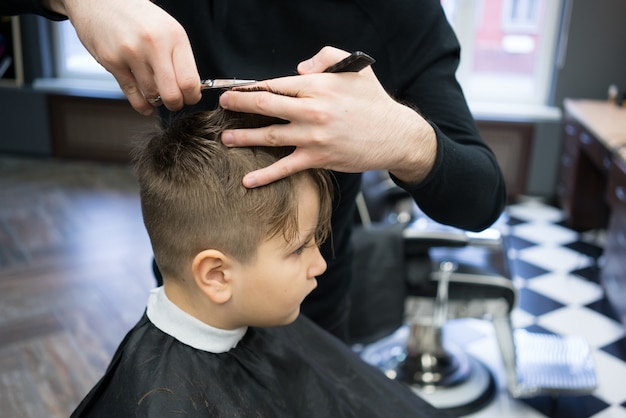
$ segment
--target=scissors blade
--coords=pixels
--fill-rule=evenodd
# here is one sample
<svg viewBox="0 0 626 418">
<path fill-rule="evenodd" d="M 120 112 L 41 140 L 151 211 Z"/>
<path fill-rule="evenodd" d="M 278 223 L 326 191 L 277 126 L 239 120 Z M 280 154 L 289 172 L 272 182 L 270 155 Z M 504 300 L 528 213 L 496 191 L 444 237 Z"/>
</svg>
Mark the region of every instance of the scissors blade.
<svg viewBox="0 0 626 418">
<path fill-rule="evenodd" d="M 204 80 L 201 80 L 201 89 L 216 89 L 220 88 L 225 89 L 247 85 L 252 84 L 258 82 L 255 80 L 231 79 L 208 79 Z"/>
</svg>

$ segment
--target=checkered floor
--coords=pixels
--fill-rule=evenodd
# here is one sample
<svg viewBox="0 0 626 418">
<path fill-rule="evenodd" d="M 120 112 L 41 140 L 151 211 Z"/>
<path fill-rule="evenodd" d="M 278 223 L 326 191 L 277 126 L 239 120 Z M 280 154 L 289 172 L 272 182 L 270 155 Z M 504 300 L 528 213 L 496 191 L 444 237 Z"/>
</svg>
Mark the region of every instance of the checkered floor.
<svg viewBox="0 0 626 418">
<path fill-rule="evenodd" d="M 529 201 L 509 206 L 503 221 L 509 248 L 509 256 L 515 284 L 519 291 L 519 303 L 513 314 L 513 326 L 537 333 L 581 336 L 592 347 L 592 357 L 599 385 L 591 395 L 581 396 L 540 397 L 524 400 L 513 400 L 503 388 L 487 407 L 471 415 L 479 418 L 501 417 L 626 418 L 626 328 L 605 297 L 599 278 L 599 267 L 602 261 L 603 232 L 580 234 L 565 227 L 561 210 L 537 201 Z M 498 354 L 492 327 L 484 321 L 473 320 L 463 324 L 463 328 L 475 330 L 473 339 L 464 345 L 468 352 L 488 365 L 498 373 Z"/>
</svg>

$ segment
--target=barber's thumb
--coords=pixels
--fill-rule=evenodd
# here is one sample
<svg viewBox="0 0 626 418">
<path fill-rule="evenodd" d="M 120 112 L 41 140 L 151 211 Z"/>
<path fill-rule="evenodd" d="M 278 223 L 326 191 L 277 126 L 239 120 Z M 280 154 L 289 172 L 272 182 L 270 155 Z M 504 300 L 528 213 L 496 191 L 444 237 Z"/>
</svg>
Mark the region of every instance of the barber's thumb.
<svg viewBox="0 0 626 418">
<path fill-rule="evenodd" d="M 320 70 L 316 69 L 314 58 L 311 58 L 306 60 L 299 63 L 297 67 L 297 70 L 299 74 L 308 74 L 312 73 L 321 72 L 324 70 L 322 69 Z"/>
<path fill-rule="evenodd" d="M 328 61 L 332 59 L 332 54 L 329 54 L 331 47 L 325 47 L 310 58 L 306 60 L 299 63 L 297 70 L 299 74 L 321 73 L 333 63 Z"/>
<path fill-rule="evenodd" d="M 325 71 L 330 66 L 338 62 L 350 53 L 333 47 L 327 46 L 320 50 L 317 54 L 307 60 L 300 62 L 297 68 L 298 73 L 301 74 L 320 73 Z"/>
</svg>

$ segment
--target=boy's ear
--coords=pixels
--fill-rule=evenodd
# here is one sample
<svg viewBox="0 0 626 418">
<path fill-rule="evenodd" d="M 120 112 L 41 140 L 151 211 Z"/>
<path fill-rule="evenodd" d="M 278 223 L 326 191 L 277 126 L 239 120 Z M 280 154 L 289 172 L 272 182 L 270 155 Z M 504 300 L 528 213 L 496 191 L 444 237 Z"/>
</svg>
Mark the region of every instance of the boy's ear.
<svg viewBox="0 0 626 418">
<path fill-rule="evenodd" d="M 217 304 L 223 304 L 230 300 L 232 296 L 232 264 L 230 258 L 220 251 L 211 249 L 207 249 L 197 254 L 194 258 L 192 264 L 192 272 L 196 285 L 208 296 L 210 300 Z"/>
</svg>

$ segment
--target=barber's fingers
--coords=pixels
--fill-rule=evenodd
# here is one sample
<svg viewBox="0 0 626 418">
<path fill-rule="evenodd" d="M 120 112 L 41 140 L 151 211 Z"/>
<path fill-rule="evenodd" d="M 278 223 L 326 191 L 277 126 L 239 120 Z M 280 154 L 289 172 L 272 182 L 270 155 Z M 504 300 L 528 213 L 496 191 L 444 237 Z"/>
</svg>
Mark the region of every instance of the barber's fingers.
<svg viewBox="0 0 626 418">
<path fill-rule="evenodd" d="M 222 134 L 221 139 L 224 144 L 230 147 L 255 146 L 268 146 L 272 147 L 295 146 L 299 146 L 318 142 L 311 138 L 312 135 L 307 136 L 302 129 L 298 129 L 296 134 L 289 124 L 274 124 L 262 128 L 236 129 L 225 130 Z M 301 139 L 302 136 L 306 136 L 306 142 Z"/>
<path fill-rule="evenodd" d="M 298 64 L 297 68 L 298 74 L 307 74 L 324 72 L 329 67 L 335 64 L 349 55 L 349 53 L 343 50 L 334 47 L 326 46 L 319 51 L 319 52 L 309 59 Z"/>
<path fill-rule="evenodd" d="M 261 114 L 275 117 L 287 120 L 292 120 L 298 116 L 302 116 L 307 110 L 302 102 L 307 96 L 295 96 L 299 94 L 305 94 L 306 89 L 301 85 L 302 89 L 298 91 L 296 85 L 292 86 L 287 83 L 279 90 L 271 87 L 265 82 L 261 82 L 254 86 L 259 89 L 258 91 L 234 90 L 224 92 L 220 97 L 220 106 L 226 109 L 240 112 Z"/>
<path fill-rule="evenodd" d="M 179 48 L 174 48 L 172 61 L 174 64 L 174 69 L 176 76 L 177 84 L 183 96 L 183 103 L 189 105 L 195 104 L 200 101 L 202 96 L 201 91 L 200 76 L 198 72 L 193 52 L 189 40 L 185 37 L 184 41 Z"/>
<path fill-rule="evenodd" d="M 132 107 L 138 112 L 145 115 L 153 114 L 153 108 L 162 104 L 172 111 L 181 109 L 184 104 L 196 104 L 201 98 L 200 78 L 196 68 L 194 58 L 190 48 L 182 47 L 163 54 L 155 54 L 148 62 L 142 57 L 134 57 L 128 61 L 135 66 L 131 69 L 126 67 L 125 63 L 109 66 L 108 70 L 113 74 Z"/>
<path fill-rule="evenodd" d="M 314 74 L 284 77 L 263 81 L 255 84 L 253 89 L 242 88 L 224 92 L 220 97 L 219 102 L 222 107 L 229 110 L 247 113 L 254 113 L 281 118 L 289 121 L 306 120 L 319 125 L 324 124 L 325 120 L 340 111 L 343 106 L 354 106 L 355 99 L 362 100 L 368 95 L 376 94 L 388 96 L 376 78 L 370 67 L 358 73 L 327 74 Z M 351 81 L 347 82 L 348 77 Z"/>
<path fill-rule="evenodd" d="M 196 68 L 194 57 L 189 42 L 186 37 L 177 40 L 173 45 L 171 50 L 166 50 L 155 53 L 151 64 L 152 80 L 147 80 L 146 85 L 148 90 L 143 93 L 148 97 L 153 97 L 148 94 L 153 84 L 161 101 L 168 109 L 173 111 L 181 109 L 184 104 L 196 104 L 201 98 L 201 91 L 200 78 Z"/>
<path fill-rule="evenodd" d="M 263 128 L 228 130 L 223 132 L 221 139 L 226 146 L 272 146 L 276 147 L 287 146 L 296 147 L 292 153 L 269 166 L 249 173 L 245 176 L 242 182 L 244 186 L 249 188 L 262 186 L 309 168 L 330 168 L 334 162 L 334 158 L 329 153 L 329 147 L 325 144 L 333 138 L 322 136 L 318 136 L 312 131 L 294 128 L 289 124 L 275 124 Z"/>
<path fill-rule="evenodd" d="M 243 185 L 248 188 L 260 187 L 289 176 L 296 173 L 315 166 L 306 156 L 306 153 L 302 153 L 297 148 L 293 153 L 279 160 L 267 167 L 249 173 L 245 175 L 242 181 Z"/>
<path fill-rule="evenodd" d="M 149 98 L 155 98 L 159 95 L 156 92 L 152 93 L 144 93 L 139 87 L 139 83 L 129 68 L 127 71 L 111 71 L 128 101 L 131 106 L 140 114 L 148 116 L 154 112 L 153 104 L 149 103 L 146 96 L 143 94 L 154 94 Z"/>
</svg>

